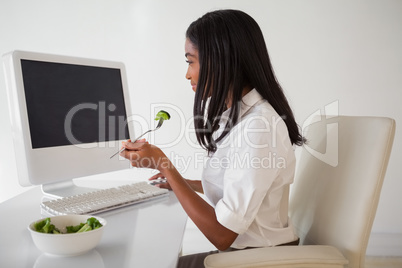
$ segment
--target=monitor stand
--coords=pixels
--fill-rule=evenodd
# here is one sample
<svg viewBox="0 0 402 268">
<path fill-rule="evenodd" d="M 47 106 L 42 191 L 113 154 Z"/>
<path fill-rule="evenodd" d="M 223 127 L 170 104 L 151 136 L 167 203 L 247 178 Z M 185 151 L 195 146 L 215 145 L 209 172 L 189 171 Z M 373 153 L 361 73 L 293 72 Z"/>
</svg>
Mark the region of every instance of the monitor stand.
<svg viewBox="0 0 402 268">
<path fill-rule="evenodd" d="M 45 184 L 41 185 L 42 192 L 46 195 L 51 197 L 58 198 L 70 196 L 80 194 L 82 194 L 98 190 L 99 189 L 84 187 L 78 186 L 74 184 L 73 180 L 68 180 L 60 182 Z"/>
</svg>

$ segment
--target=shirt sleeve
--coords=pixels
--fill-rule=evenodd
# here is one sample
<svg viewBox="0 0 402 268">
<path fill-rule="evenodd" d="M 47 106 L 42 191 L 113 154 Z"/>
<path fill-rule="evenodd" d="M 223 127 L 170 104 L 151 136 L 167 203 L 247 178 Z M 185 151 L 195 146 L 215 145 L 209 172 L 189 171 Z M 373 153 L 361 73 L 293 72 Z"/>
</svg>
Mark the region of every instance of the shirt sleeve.
<svg viewBox="0 0 402 268">
<path fill-rule="evenodd" d="M 232 139 L 230 143 L 229 157 L 230 161 L 226 168 L 224 175 L 223 197 L 217 203 L 215 209 L 218 221 L 227 228 L 239 234 L 246 232 L 248 228 L 255 218 L 261 204 L 269 192 L 272 185 L 277 178 L 280 169 L 285 167 L 286 163 L 286 159 L 282 158 L 287 154 L 284 151 L 286 146 L 283 146 L 282 141 L 287 141 L 280 136 L 283 132 L 273 127 L 273 122 L 268 121 L 262 117 L 253 117 L 253 120 L 246 120 L 240 125 L 236 126 L 228 138 Z"/>
</svg>

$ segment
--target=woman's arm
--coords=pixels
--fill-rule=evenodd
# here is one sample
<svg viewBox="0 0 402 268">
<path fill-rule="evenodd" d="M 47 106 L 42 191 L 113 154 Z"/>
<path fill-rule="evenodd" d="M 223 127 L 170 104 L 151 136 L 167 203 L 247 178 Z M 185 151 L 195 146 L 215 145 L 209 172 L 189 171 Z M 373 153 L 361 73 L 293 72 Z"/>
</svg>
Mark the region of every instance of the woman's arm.
<svg viewBox="0 0 402 268">
<path fill-rule="evenodd" d="M 158 169 L 167 180 L 172 190 L 173 190 L 182 206 L 188 215 L 200 230 L 215 247 L 220 250 L 224 250 L 230 247 L 233 242 L 237 238 L 238 234 L 226 228 L 217 221 L 214 208 L 195 192 L 193 187 L 197 188 L 200 187 L 202 188 L 201 183 L 185 180 L 162 151 L 158 147 L 145 143 L 124 143 L 125 150 L 121 155 L 131 161 L 132 166 Z"/>
<path fill-rule="evenodd" d="M 202 182 L 199 180 L 191 180 L 185 179 L 186 181 L 194 191 L 195 191 L 202 194 L 204 193 L 203 191 Z"/>
</svg>

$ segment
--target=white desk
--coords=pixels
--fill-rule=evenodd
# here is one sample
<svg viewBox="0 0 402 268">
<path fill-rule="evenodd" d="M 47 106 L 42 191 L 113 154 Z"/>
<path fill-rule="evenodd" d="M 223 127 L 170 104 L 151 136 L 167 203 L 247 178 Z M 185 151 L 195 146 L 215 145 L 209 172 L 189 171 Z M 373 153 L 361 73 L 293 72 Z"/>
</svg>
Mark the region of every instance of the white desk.
<svg viewBox="0 0 402 268">
<path fill-rule="evenodd" d="M 33 243 L 32 239 L 27 227 L 31 222 L 42 217 L 39 205 L 43 196 L 39 186 L 0 204 L 0 267 L 8 268 L 19 267 L 17 268 L 30 267 L 40 268 L 47 267 L 60 267 L 77 268 L 81 267 L 106 268 L 123 268 L 127 267 L 154 268 L 175 267 L 182 244 L 182 240 L 185 228 L 187 216 L 172 191 L 169 196 L 158 200 L 142 203 L 116 210 L 98 214 L 97 215 L 107 220 L 107 225 L 100 243 L 95 249 L 83 255 L 72 257 L 57 257 L 45 254 L 38 250 Z"/>
</svg>

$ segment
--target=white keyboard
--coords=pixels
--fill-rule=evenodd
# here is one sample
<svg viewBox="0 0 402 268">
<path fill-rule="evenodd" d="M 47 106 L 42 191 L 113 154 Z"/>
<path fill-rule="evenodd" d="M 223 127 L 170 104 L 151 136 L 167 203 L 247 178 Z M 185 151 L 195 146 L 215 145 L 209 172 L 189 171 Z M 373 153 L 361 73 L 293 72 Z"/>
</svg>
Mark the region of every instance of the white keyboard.
<svg viewBox="0 0 402 268">
<path fill-rule="evenodd" d="M 155 199 L 167 195 L 169 191 L 149 184 L 146 182 L 138 182 L 131 184 L 125 185 L 114 188 L 102 189 L 87 193 L 62 198 L 43 202 L 41 204 L 41 208 L 46 212 L 52 215 L 79 214 L 94 214 L 134 204 Z"/>
</svg>

